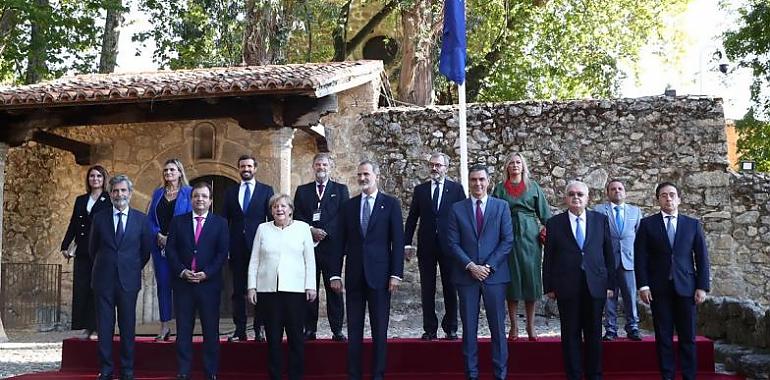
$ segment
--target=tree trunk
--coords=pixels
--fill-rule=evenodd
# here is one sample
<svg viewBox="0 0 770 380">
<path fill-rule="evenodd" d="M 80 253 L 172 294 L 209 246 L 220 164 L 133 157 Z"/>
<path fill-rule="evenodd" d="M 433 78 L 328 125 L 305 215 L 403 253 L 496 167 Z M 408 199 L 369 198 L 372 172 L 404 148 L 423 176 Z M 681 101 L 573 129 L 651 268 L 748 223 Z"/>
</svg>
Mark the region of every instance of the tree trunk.
<svg viewBox="0 0 770 380">
<path fill-rule="evenodd" d="M 403 0 L 389 0 L 380 11 L 373 15 L 361 29 L 349 40 L 342 43 L 339 40 L 339 35 L 346 36 L 347 23 L 350 9 L 350 2 L 347 3 L 341 13 L 340 20 L 344 19 L 344 24 L 340 23 L 338 26 L 345 29 L 341 34 L 335 33 L 335 53 L 333 61 L 344 61 L 352 50 L 353 51 L 364 42 L 364 41 L 377 26 L 395 10 L 396 10 Z"/>
<path fill-rule="evenodd" d="M 286 50 L 291 26 L 290 16 L 292 3 L 279 0 L 247 0 L 246 7 L 246 18 L 244 30 L 243 53 L 244 62 L 249 65 L 283 64 L 287 62 Z"/>
<path fill-rule="evenodd" d="M 0 17 L 0 55 L 2 54 L 10 36 L 15 27 L 17 23 L 17 10 L 13 8 L 7 8 L 2 10 L 2 14 Z M 0 323 L 0 329 L 3 327 Z"/>
<path fill-rule="evenodd" d="M 115 4 L 107 9 L 105 23 L 99 67 L 99 73 L 111 73 L 115 70 L 118 52 L 118 45 L 120 33 L 120 27 L 124 19 L 123 15 L 125 11 L 122 0 L 116 0 Z"/>
<path fill-rule="evenodd" d="M 421 106 L 433 104 L 433 65 L 434 59 L 432 45 L 435 40 L 436 32 L 433 27 L 434 21 L 431 4 L 431 0 L 415 0 L 414 5 L 408 9 L 404 10 L 401 15 L 403 35 L 401 68 L 398 89 L 398 99 L 404 102 Z"/>
<path fill-rule="evenodd" d="M 28 55 L 28 63 L 25 81 L 25 84 L 32 84 L 40 82 L 44 77 L 47 72 L 47 53 L 49 25 L 42 20 L 46 17 L 39 17 L 31 20 L 31 26 L 30 43 Z M 36 6 L 41 13 L 51 13 L 50 5 L 48 0 L 34 0 Z"/>
</svg>

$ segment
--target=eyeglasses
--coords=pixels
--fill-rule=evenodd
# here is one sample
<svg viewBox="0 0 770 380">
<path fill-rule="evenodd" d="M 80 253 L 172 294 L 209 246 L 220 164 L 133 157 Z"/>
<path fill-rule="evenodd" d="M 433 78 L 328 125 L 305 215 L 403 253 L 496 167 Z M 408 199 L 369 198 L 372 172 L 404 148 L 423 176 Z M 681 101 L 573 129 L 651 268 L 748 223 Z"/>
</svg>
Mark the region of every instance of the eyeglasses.
<svg viewBox="0 0 770 380">
<path fill-rule="evenodd" d="M 571 191 L 566 194 L 570 197 L 576 197 L 574 196 L 581 197 L 582 197 L 586 195 L 586 194 L 582 192 L 577 192 Z"/>
<path fill-rule="evenodd" d="M 429 166 L 432 168 L 439 168 L 445 166 L 444 164 L 440 163 L 429 163 Z"/>
</svg>

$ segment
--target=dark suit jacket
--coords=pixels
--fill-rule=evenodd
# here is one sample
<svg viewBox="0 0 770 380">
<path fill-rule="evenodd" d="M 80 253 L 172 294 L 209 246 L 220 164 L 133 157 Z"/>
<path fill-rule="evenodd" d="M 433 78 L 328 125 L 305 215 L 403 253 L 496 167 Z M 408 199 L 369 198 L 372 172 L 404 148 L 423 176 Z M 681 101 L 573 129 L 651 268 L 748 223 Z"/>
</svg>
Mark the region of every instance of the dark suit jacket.
<svg viewBox="0 0 770 380">
<path fill-rule="evenodd" d="M 317 186 L 315 181 L 298 186 L 295 193 L 294 200 L 295 209 L 294 218 L 305 222 L 313 227 L 324 229 L 328 235 L 315 248 L 316 253 L 320 253 L 317 259 L 324 262 L 316 262 L 318 266 L 326 264 L 325 260 L 336 251 L 340 250 L 342 245 L 339 216 L 343 203 L 349 199 L 349 191 L 346 185 L 329 180 L 326 185 L 323 196 L 320 202 L 321 217 L 319 221 L 313 221 L 313 214 L 318 208 Z"/>
<path fill-rule="evenodd" d="M 71 218 L 66 232 L 61 245 L 61 250 L 67 250 L 74 239 L 76 246 L 76 254 L 79 255 L 82 253 L 87 255 L 89 244 L 89 235 L 93 217 L 97 213 L 102 210 L 112 206 L 109 194 L 104 190 L 100 196 L 94 204 L 90 213 L 86 209 L 90 193 L 80 195 L 76 198 Z"/>
<path fill-rule="evenodd" d="M 483 282 L 489 284 L 498 284 L 510 282 L 510 273 L 507 259 L 513 245 L 512 224 L 510 210 L 506 202 L 492 197 L 487 197 L 487 203 L 484 213 L 484 220 L 481 236 L 477 235 L 477 225 L 475 217 L 475 206 L 471 198 L 453 204 L 448 223 L 448 231 L 447 236 L 449 252 L 457 261 L 457 265 L 453 265 L 452 280 L 455 284 L 464 285 L 472 284 L 477 282 L 465 268 L 471 262 L 481 265 L 489 265 L 493 273 Z"/>
<path fill-rule="evenodd" d="M 405 228 L 405 242 L 410 245 L 419 219 L 418 241 L 419 247 L 417 252 L 418 256 L 425 254 L 436 252 L 439 247 L 444 253 L 449 251 L 446 238 L 436 239 L 436 236 L 445 236 L 448 226 L 449 217 L 453 204 L 467 198 L 461 184 L 445 179 L 444 185 L 438 212 L 434 212 L 431 190 L 431 180 L 418 185 L 414 189 L 413 196 Z"/>
<path fill-rule="evenodd" d="M 230 256 L 246 257 L 250 254 L 255 234 L 257 229 L 260 224 L 271 219 L 271 213 L 269 207 L 269 199 L 273 196 L 274 192 L 272 187 L 256 181 L 252 194 L 248 209 L 245 213 L 241 208 L 238 197 L 240 184 L 231 187 L 225 192 L 224 207 L 224 212 L 223 216 L 227 219 L 230 233 Z"/>
<path fill-rule="evenodd" d="M 606 290 L 615 290 L 615 265 L 609 226 L 607 216 L 597 212 L 586 210 L 585 238 L 582 253 L 576 241 L 571 228 L 568 210 L 553 217 L 546 222 L 547 235 L 544 252 L 543 273 L 543 285 L 545 293 L 554 292 L 558 298 L 578 297 L 582 287 L 581 261 L 584 265 L 589 292 L 593 298 L 606 298 Z"/>
<path fill-rule="evenodd" d="M 110 285 L 116 281 L 115 276 L 124 291 L 138 291 L 141 287 L 141 271 L 149 259 L 151 246 L 153 237 L 147 226 L 145 214 L 132 208 L 129 209 L 124 236 L 121 242 L 116 242 L 115 235 L 114 217 L 111 207 L 101 211 L 94 215 L 90 234 L 89 251 L 93 262 L 92 279 L 91 283 L 95 293 L 99 294 L 101 289 L 113 289 Z"/>
<path fill-rule="evenodd" d="M 396 198 L 379 191 L 374 201 L 366 235 L 362 233 L 360 220 L 361 198 L 360 194 L 344 203 L 340 219 L 343 248 L 336 253 L 334 263 L 342 263 L 341 255 L 346 255 L 345 272 L 345 288 L 363 289 L 364 285 L 376 290 L 387 289 L 391 275 L 403 278 L 404 256 L 404 247 L 403 224 L 400 201 Z M 338 266 L 333 269 L 330 277 L 340 276 L 342 268 Z"/>
<path fill-rule="evenodd" d="M 673 248 L 669 243 L 662 214 L 657 213 L 642 219 L 635 241 L 635 271 L 637 287 L 649 286 L 653 295 L 669 281 L 669 273 L 673 275 L 673 282 L 676 293 L 681 296 L 693 296 L 696 289 L 710 291 L 710 280 L 709 257 L 702 227 L 698 220 L 679 213 L 677 218 L 676 231 Z M 674 265 L 672 273 L 671 269 L 672 255 Z"/>
<path fill-rule="evenodd" d="M 188 282 L 179 276 L 184 269 L 191 269 L 192 259 L 195 255 L 197 271 L 206 273 L 207 279 L 199 284 L 211 286 L 221 287 L 222 279 L 222 268 L 227 258 L 229 239 L 227 228 L 227 220 L 209 211 L 205 221 L 197 245 L 194 240 L 194 229 L 195 223 L 192 212 L 190 212 L 173 218 L 169 227 L 169 234 L 166 249 L 166 256 L 168 260 L 175 288 L 190 286 Z"/>
</svg>

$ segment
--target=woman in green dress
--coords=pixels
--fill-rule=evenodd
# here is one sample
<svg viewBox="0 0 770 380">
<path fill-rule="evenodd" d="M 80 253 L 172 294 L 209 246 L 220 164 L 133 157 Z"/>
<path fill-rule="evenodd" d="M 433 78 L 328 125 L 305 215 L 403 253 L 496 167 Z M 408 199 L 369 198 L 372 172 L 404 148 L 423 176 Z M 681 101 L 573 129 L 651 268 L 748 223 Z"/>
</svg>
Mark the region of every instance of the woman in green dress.
<svg viewBox="0 0 770 380">
<path fill-rule="evenodd" d="M 511 280 L 507 292 L 507 302 L 511 328 L 508 338 L 513 340 L 518 338 L 517 316 L 518 300 L 524 300 L 526 315 L 526 330 L 529 340 L 536 341 L 537 337 L 534 324 L 535 302 L 543 296 L 541 275 L 542 257 L 542 245 L 541 238 L 545 233 L 545 223 L 552 215 L 546 198 L 540 186 L 534 181 L 529 178 L 529 173 L 525 159 L 520 153 L 512 153 L 508 158 L 505 164 L 505 180 L 495 186 L 493 193 L 494 197 L 507 201 L 510 207 L 513 224 L 514 245 L 509 255 L 509 268 L 511 272 Z"/>
</svg>

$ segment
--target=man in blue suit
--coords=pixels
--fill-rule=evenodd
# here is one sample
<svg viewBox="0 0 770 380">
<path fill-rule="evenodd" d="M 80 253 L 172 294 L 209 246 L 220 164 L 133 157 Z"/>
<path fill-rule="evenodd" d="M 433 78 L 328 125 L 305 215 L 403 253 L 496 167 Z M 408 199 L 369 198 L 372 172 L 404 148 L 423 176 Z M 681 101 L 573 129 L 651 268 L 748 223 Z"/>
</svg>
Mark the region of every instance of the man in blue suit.
<svg viewBox="0 0 770 380">
<path fill-rule="evenodd" d="M 200 318 L 203 335 L 203 360 L 206 380 L 216 380 L 219 360 L 219 310 L 222 285 L 222 268 L 227 258 L 229 239 L 226 219 L 209 212 L 212 201 L 212 186 L 206 182 L 198 182 L 192 187 L 192 203 L 193 211 L 173 218 L 169 227 L 169 234 L 165 252 L 173 275 L 174 302 L 177 318 L 177 337 L 176 341 L 178 366 L 177 380 L 189 380 L 193 353 L 192 340 L 196 311 Z"/>
<path fill-rule="evenodd" d="M 673 329 L 677 330 L 682 375 L 684 379 L 695 379 L 697 365 L 695 345 L 696 323 L 696 305 L 703 302 L 710 287 L 710 273 L 708 252 L 702 227 L 699 220 L 679 213 L 677 208 L 681 202 L 676 184 L 664 182 L 655 187 L 656 197 L 660 207 L 660 212 L 642 219 L 635 242 L 635 266 L 636 280 L 642 302 L 651 305 L 659 366 L 663 379 L 674 379 L 675 369 L 673 346 Z"/>
<path fill-rule="evenodd" d="M 234 334 L 227 339 L 232 342 L 243 342 L 247 340 L 246 327 L 247 318 L 246 307 L 247 272 L 254 238 L 258 225 L 270 219 L 269 200 L 274 194 L 273 188 L 255 180 L 254 175 L 257 163 L 254 157 L 247 155 L 242 155 L 238 160 L 239 172 L 242 180 L 239 185 L 230 187 L 225 193 L 224 206 L 224 216 L 228 222 L 230 235 L 229 260 L 233 284 L 232 306 L 235 329 Z M 262 323 L 259 317 L 258 306 L 254 306 L 254 322 L 255 340 L 264 341 L 261 328 Z"/>
<path fill-rule="evenodd" d="M 317 289 L 322 275 L 324 286 L 326 290 L 326 304 L 327 316 L 334 341 L 342 341 L 346 339 L 342 331 L 344 315 L 344 303 L 342 294 L 332 291 L 330 281 L 330 273 L 334 268 L 341 267 L 342 262 L 332 262 L 333 259 L 342 259 L 334 253 L 341 249 L 340 231 L 342 227 L 339 223 L 339 213 L 342 208 L 343 203 L 349 199 L 349 191 L 347 185 L 330 180 L 330 173 L 333 166 L 333 162 L 329 153 L 317 153 L 313 160 L 314 181 L 297 187 L 294 199 L 295 209 L 294 218 L 308 223 L 311 227 L 311 233 L 315 242 L 316 284 Z M 308 302 L 304 330 L 305 340 L 316 340 L 317 323 L 319 312 L 319 301 L 317 296 L 312 302 Z"/>
<path fill-rule="evenodd" d="M 410 245 L 419 219 L 418 244 L 417 255 L 420 278 L 423 325 L 424 332 L 422 336 L 423 340 L 437 339 L 438 321 L 435 308 L 437 264 L 440 269 L 445 311 L 441 326 L 449 340 L 457 340 L 457 292 L 451 280 L 451 266 L 455 263 L 449 253 L 449 249 L 445 239 L 450 211 L 453 204 L 466 198 L 462 185 L 447 179 L 446 175 L 449 164 L 448 155 L 436 152 L 429 157 L 430 180 L 415 187 L 411 204 L 405 227 L 406 247 L 407 258 L 413 256 L 414 248 Z"/>
<path fill-rule="evenodd" d="M 513 245 L 512 222 L 509 208 L 506 202 L 488 196 L 489 178 L 487 168 L 482 165 L 474 165 L 469 170 L 470 198 L 453 204 L 449 216 L 447 239 L 450 253 L 454 260 L 451 277 L 457 289 L 459 297 L 459 307 L 463 330 L 463 354 L 465 359 L 466 375 L 469 380 L 479 379 L 478 364 L 478 323 L 481 297 L 483 298 L 492 342 L 492 357 L 494 378 L 499 380 L 506 379 L 508 354 L 505 332 L 506 305 L 505 298 L 506 286 L 511 281 L 507 257 Z"/>
<path fill-rule="evenodd" d="M 365 311 L 368 305 L 373 346 L 372 359 L 372 376 L 374 380 L 383 380 L 386 362 L 386 346 L 391 294 L 395 292 L 403 277 L 404 241 L 401 208 L 399 200 L 378 190 L 379 167 L 374 161 L 364 160 L 359 165 L 357 171 L 357 180 L 362 193 L 344 203 L 340 217 L 342 249 L 337 252 L 333 262 L 342 263 L 342 254 L 346 254 L 345 265 L 345 282 L 348 330 L 348 379 L 357 380 L 362 379 L 362 349 Z M 342 290 L 341 276 L 342 268 L 338 264 L 331 276 L 331 287 L 338 292 Z"/>
<path fill-rule="evenodd" d="M 112 351 L 116 309 L 120 336 L 121 380 L 134 380 L 134 348 L 137 296 L 141 286 L 141 273 L 150 256 L 150 249 L 153 237 L 145 222 L 146 214 L 129 207 L 134 184 L 126 175 L 117 175 L 109 180 L 112 208 L 103 210 L 94 215 L 90 233 L 89 250 L 93 264 L 91 284 L 95 294 L 100 368 L 99 380 L 107 380 L 112 379 L 114 367 L 112 357 Z"/>
<path fill-rule="evenodd" d="M 642 340 L 639 330 L 639 319 L 637 309 L 637 291 L 634 270 L 634 241 L 642 216 L 642 211 L 638 207 L 625 203 L 626 193 L 623 183 L 617 179 L 611 179 L 607 184 L 605 189 L 609 202 L 596 206 L 595 211 L 606 215 L 609 221 L 615 265 L 615 271 L 618 286 L 614 289 L 614 296 L 608 298 L 605 307 L 605 334 L 602 340 L 609 341 L 615 340 L 618 336 L 617 315 L 618 296 L 622 294 L 623 300 L 623 306 L 626 322 L 625 327 L 626 335 L 630 340 L 637 341 Z"/>
<path fill-rule="evenodd" d="M 572 181 L 566 186 L 564 201 L 569 210 L 553 217 L 546 222 L 547 235 L 544 249 L 543 280 L 544 291 L 549 298 L 557 300 L 561 326 L 562 351 L 565 371 L 568 379 L 577 380 L 582 379 L 584 374 L 586 379 L 602 379 L 602 338 L 601 331 L 602 311 L 607 297 L 613 297 L 615 286 L 615 268 L 609 224 L 606 216 L 598 212 L 586 210 L 589 195 L 587 185 L 578 181 Z"/>
</svg>

